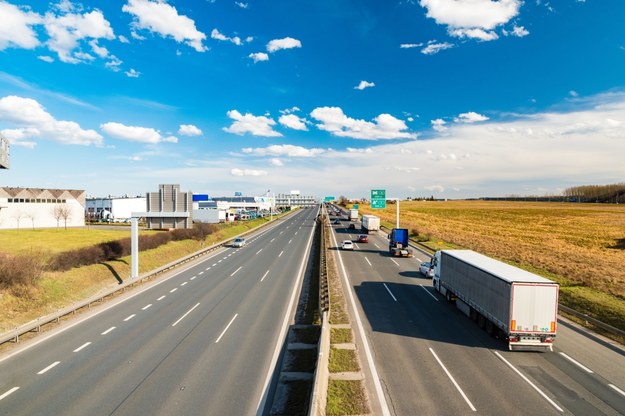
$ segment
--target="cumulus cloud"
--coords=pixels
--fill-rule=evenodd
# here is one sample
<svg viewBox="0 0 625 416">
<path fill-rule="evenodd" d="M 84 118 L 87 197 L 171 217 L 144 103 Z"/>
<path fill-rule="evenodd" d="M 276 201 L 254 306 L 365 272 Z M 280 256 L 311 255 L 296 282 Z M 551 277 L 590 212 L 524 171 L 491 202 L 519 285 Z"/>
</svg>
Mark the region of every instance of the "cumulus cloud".
<svg viewBox="0 0 625 416">
<path fill-rule="evenodd" d="M 403 120 L 400 120 L 388 114 L 381 114 L 372 120 L 373 122 L 354 119 L 346 116 L 341 108 L 337 107 L 320 107 L 315 109 L 311 113 L 311 117 L 321 122 L 316 126 L 321 130 L 328 131 L 334 136 L 368 140 L 389 139 L 404 139 L 417 137 L 416 133 L 406 132 L 408 128 Z"/>
<path fill-rule="evenodd" d="M 133 126 L 129 126 L 115 122 L 108 122 L 100 125 L 100 128 L 106 133 L 112 137 L 123 140 L 144 143 L 155 144 L 163 142 L 170 142 L 175 143 L 179 140 L 174 136 L 168 136 L 166 137 L 162 136 L 158 130 L 151 128 Z"/>
<path fill-rule="evenodd" d="M 429 42 L 427 46 L 421 50 L 421 53 L 428 55 L 432 55 L 437 53 L 443 50 L 449 49 L 454 47 L 454 45 L 450 43 L 446 42 L 440 43 L 433 41 Z"/>
<path fill-rule="evenodd" d="M 42 23 L 42 17 L 36 13 L 31 12 L 14 5 L 2 1 L 0 4 L 0 15 L 2 23 L 0 26 L 0 51 L 10 47 L 14 47 L 28 49 L 35 49 L 40 43 L 32 26 Z"/>
<path fill-rule="evenodd" d="M 245 133 L 249 133 L 255 136 L 272 137 L 278 137 L 283 135 L 272 128 L 277 124 L 273 119 L 265 116 L 255 116 L 249 113 L 242 115 L 238 110 L 232 110 L 227 112 L 228 117 L 234 120 L 233 124 L 229 127 L 222 129 L 226 132 L 240 135 L 244 135 Z"/>
<path fill-rule="evenodd" d="M 306 131 L 308 130 L 305 119 L 299 117 L 294 114 L 283 114 L 278 120 L 280 124 L 284 126 L 295 130 Z"/>
<path fill-rule="evenodd" d="M 529 31 L 524 28 L 526 27 L 520 26 L 516 26 L 515 24 L 512 31 L 503 30 L 504 35 L 509 36 L 524 37 L 528 35 L 529 35 Z"/>
<path fill-rule="evenodd" d="M 431 123 L 432 127 L 435 131 L 442 132 L 446 131 L 449 128 L 445 126 L 446 124 L 446 122 L 444 120 L 439 118 L 440 119 L 431 120 Z"/>
<path fill-rule="evenodd" d="M 89 39 L 91 48 L 97 55 L 104 58 L 108 56 L 108 51 L 97 44 L 97 39 L 114 39 L 115 36 L 110 24 L 104 17 L 101 11 L 97 10 L 82 14 L 78 13 L 71 13 L 72 9 L 62 9 L 68 13 L 57 15 L 52 12 L 46 13 L 43 19 L 43 24 L 48 35 L 49 39 L 46 44 L 50 50 L 56 53 L 61 61 L 74 64 L 92 60 L 90 56 L 79 50 L 80 42 Z"/>
<path fill-rule="evenodd" d="M 265 176 L 268 174 L 267 171 L 261 170 L 248 169 L 244 169 L 234 168 L 235 169 L 231 169 L 231 175 L 234 176 L 240 177 L 247 176 L 257 177 L 258 176 Z"/>
<path fill-rule="evenodd" d="M 375 83 L 362 80 L 354 89 L 360 90 L 364 90 L 366 88 L 374 87 L 375 85 Z"/>
<path fill-rule="evenodd" d="M 459 114 L 459 116 L 454 119 L 455 122 L 468 123 L 472 123 L 476 122 L 485 121 L 489 119 L 489 118 L 483 115 L 473 112 L 469 112 L 465 113 Z"/>
<path fill-rule="evenodd" d="M 263 52 L 259 52 L 257 53 L 251 53 L 248 57 L 252 59 L 254 62 L 255 63 L 263 61 L 268 61 L 269 59 L 269 55 Z"/>
<path fill-rule="evenodd" d="M 302 47 L 301 41 L 290 37 L 284 37 L 286 38 L 272 40 L 268 43 L 266 47 L 268 52 L 273 53 L 279 50 L 285 49 L 298 48 Z"/>
<path fill-rule="evenodd" d="M 71 121 L 56 120 L 40 103 L 33 99 L 10 95 L 0 98 L 0 121 L 12 124 L 16 128 L 4 130 L 6 137 L 17 142 L 24 139 L 39 138 L 49 139 L 64 144 L 92 145 L 101 145 L 103 141 L 102 136 L 92 129 L 84 130 L 78 123 Z"/>
<path fill-rule="evenodd" d="M 494 40 L 498 36 L 492 31 L 497 27 L 507 23 L 513 18 L 518 15 L 522 0 L 420 0 L 420 6 L 427 8 L 427 16 L 435 20 L 437 24 L 447 25 L 451 36 L 474 38 L 482 40 Z"/>
<path fill-rule="evenodd" d="M 276 156 L 299 157 L 313 157 L 326 152 L 326 150 L 319 148 L 305 148 L 300 146 L 290 145 L 273 145 L 263 148 L 246 148 L 242 149 L 243 153 L 256 155 L 257 156 Z"/>
<path fill-rule="evenodd" d="M 180 125 L 178 132 L 178 134 L 186 136 L 199 136 L 203 134 L 201 129 L 200 129 L 194 125 Z"/>
<path fill-rule="evenodd" d="M 242 45 L 242 42 L 239 36 L 232 37 L 228 37 L 221 33 L 216 28 L 212 30 L 211 34 L 211 38 L 214 39 L 222 41 L 228 41 L 238 46 Z"/>
<path fill-rule="evenodd" d="M 197 30 L 194 21 L 186 16 L 178 14 L 176 8 L 162 1 L 140 0 L 128 0 L 128 3 L 122 7 L 122 11 L 126 12 L 134 16 L 133 29 L 138 30 L 147 30 L 165 37 L 171 37 L 177 42 L 186 44 L 199 52 L 203 52 L 208 49 L 202 43 L 207 38 L 205 34 Z M 141 37 L 134 30 L 132 33 L 133 37 Z"/>
<path fill-rule="evenodd" d="M 270 161 L 271 165 L 277 167 L 284 166 L 284 164 L 280 159 L 276 158 L 272 158 Z"/>
<path fill-rule="evenodd" d="M 139 72 L 134 69 L 130 69 L 129 71 L 125 72 L 126 76 L 130 77 L 131 78 L 138 78 L 141 74 L 141 72 Z"/>
</svg>

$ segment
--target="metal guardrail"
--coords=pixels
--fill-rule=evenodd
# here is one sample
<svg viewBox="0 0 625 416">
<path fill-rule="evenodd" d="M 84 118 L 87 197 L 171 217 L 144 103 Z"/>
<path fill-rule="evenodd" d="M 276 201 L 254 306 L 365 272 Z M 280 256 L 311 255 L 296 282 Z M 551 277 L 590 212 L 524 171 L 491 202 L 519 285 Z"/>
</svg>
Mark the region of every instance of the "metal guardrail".
<svg viewBox="0 0 625 416">
<path fill-rule="evenodd" d="M 161 274 L 198 258 L 226 245 L 226 243 L 232 239 L 228 239 L 205 248 L 139 276 L 103 293 L 95 295 L 87 299 L 53 313 L 38 318 L 13 330 L 0 335 L 0 345 L 10 341 L 17 343 L 22 335 L 32 332 L 40 332 L 42 326 L 53 323 L 58 323 L 62 317 L 75 314 L 78 311 L 84 308 L 90 308 L 92 304 L 104 302 L 105 298 L 113 296 L 116 294 L 123 293 L 129 288 L 149 280 Z M 271 224 L 273 222 L 268 222 L 256 228 L 252 229 L 240 234 L 239 236 L 245 236 L 254 232 Z"/>
</svg>

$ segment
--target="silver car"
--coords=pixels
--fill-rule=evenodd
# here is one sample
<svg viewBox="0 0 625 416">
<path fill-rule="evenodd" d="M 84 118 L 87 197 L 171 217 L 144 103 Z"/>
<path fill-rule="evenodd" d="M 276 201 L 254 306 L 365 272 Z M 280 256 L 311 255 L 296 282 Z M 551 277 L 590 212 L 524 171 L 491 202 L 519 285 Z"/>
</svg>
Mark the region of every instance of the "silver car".
<svg viewBox="0 0 625 416">
<path fill-rule="evenodd" d="M 431 264 L 431 262 L 424 262 L 420 264 L 419 270 L 422 275 L 426 277 L 431 278 L 434 276 L 434 270 Z"/>
<path fill-rule="evenodd" d="M 231 246 L 237 248 L 243 247 L 245 244 L 245 239 L 243 238 L 237 238 L 232 242 Z"/>
</svg>

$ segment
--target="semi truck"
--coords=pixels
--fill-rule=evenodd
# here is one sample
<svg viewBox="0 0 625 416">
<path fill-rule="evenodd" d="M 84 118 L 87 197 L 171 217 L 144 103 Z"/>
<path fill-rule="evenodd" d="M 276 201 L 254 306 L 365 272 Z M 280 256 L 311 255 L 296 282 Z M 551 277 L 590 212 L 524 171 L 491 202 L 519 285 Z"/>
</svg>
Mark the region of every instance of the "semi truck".
<svg viewBox="0 0 625 416">
<path fill-rule="evenodd" d="M 380 228 L 380 218 L 376 216 L 372 215 L 363 215 L 361 222 L 361 231 L 367 234 L 377 232 Z"/>
<path fill-rule="evenodd" d="M 545 278 L 470 250 L 443 250 L 436 252 L 431 261 L 434 270 L 433 281 L 434 288 L 451 302 L 456 302 L 456 307 L 492 335 L 508 340 L 508 350 L 541 351 L 553 351 L 553 342 L 556 335 L 559 287 L 557 283 Z"/>
<path fill-rule="evenodd" d="M 389 253 L 391 256 L 412 257 L 412 250 L 409 246 L 409 234 L 407 229 L 401 228 L 393 228 L 388 236 L 389 242 Z"/>
<path fill-rule="evenodd" d="M 354 208 L 350 209 L 348 215 L 348 219 L 351 221 L 357 221 L 358 219 L 358 209 L 352 209 Z"/>
</svg>

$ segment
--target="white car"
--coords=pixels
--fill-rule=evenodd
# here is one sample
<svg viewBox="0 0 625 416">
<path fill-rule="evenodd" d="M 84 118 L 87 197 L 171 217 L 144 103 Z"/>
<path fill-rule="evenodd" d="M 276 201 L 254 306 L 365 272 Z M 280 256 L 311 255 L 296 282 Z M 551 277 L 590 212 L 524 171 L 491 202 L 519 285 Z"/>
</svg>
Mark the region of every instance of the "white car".
<svg viewBox="0 0 625 416">
<path fill-rule="evenodd" d="M 354 250 L 354 246 L 351 240 L 344 240 L 341 245 L 341 248 L 344 250 Z"/>
<path fill-rule="evenodd" d="M 431 278 L 434 276 L 434 270 L 431 264 L 431 262 L 424 262 L 420 264 L 419 270 L 422 275 L 426 277 Z"/>
<path fill-rule="evenodd" d="M 231 246 L 237 248 L 243 247 L 245 244 L 245 239 L 243 238 L 236 238 L 233 242 Z"/>
</svg>

